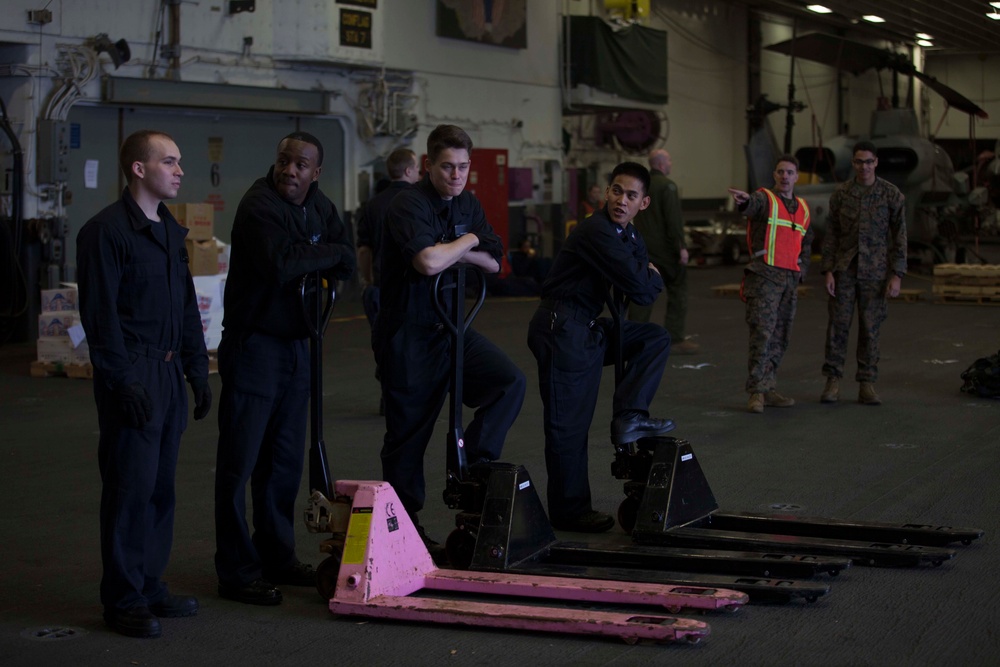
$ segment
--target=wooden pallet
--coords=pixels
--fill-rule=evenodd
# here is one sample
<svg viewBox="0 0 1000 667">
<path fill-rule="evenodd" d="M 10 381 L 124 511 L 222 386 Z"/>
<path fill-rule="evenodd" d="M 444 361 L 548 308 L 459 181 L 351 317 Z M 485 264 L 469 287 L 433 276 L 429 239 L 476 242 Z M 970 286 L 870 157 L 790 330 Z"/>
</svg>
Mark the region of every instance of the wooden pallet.
<svg viewBox="0 0 1000 667">
<path fill-rule="evenodd" d="M 710 288 L 715 296 L 720 297 L 739 296 L 741 285 L 740 283 L 734 283 L 732 284 L 727 284 L 714 286 Z M 797 292 L 799 297 L 807 297 L 811 295 L 812 291 L 812 287 L 804 285 L 798 285 Z"/>
<path fill-rule="evenodd" d="M 30 373 L 32 377 L 66 377 L 78 379 L 93 379 L 93 368 L 91 364 L 79 364 L 56 362 L 52 362 L 32 361 L 30 368 Z"/>
<path fill-rule="evenodd" d="M 55 362 L 32 361 L 29 374 L 33 377 L 66 377 L 78 379 L 93 379 L 93 366 L 89 364 L 79 364 Z M 209 374 L 218 373 L 218 365 L 217 354 L 216 350 L 209 350 Z"/>
<path fill-rule="evenodd" d="M 1000 295 L 937 293 L 936 296 L 936 302 L 946 304 L 969 305 L 1000 306 Z"/>
<path fill-rule="evenodd" d="M 890 300 L 896 302 L 916 303 L 920 301 L 924 292 L 923 290 L 913 289 L 900 289 L 900 294 L 896 297 L 891 297 Z"/>
</svg>

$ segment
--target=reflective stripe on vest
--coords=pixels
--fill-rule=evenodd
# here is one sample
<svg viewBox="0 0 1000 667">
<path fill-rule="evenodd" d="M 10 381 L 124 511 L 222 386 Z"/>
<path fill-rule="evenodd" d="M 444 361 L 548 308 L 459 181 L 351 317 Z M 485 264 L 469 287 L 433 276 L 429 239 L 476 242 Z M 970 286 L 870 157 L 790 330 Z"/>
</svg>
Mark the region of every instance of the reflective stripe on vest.
<svg viewBox="0 0 1000 667">
<path fill-rule="evenodd" d="M 790 214 L 785 206 L 774 193 L 765 188 L 759 188 L 769 199 L 770 210 L 764 242 L 766 246 L 758 253 L 751 247 L 750 230 L 748 224 L 748 245 L 752 255 L 761 255 L 766 264 L 780 268 L 799 271 L 798 263 L 802 242 L 810 223 L 810 214 L 807 204 L 802 198 L 796 197 L 798 208 L 795 214 Z"/>
</svg>

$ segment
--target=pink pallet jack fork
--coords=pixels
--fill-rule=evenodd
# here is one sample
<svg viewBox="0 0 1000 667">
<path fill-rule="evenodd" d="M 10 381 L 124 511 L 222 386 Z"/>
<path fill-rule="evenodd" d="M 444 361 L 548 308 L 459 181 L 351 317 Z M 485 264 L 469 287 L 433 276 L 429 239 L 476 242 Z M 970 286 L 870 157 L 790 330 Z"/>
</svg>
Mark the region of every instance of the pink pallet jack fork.
<svg viewBox="0 0 1000 667">
<path fill-rule="evenodd" d="M 333 613 L 378 618 L 617 637 L 629 642 L 641 640 L 659 642 L 683 641 L 697 643 L 711 632 L 705 622 L 650 613 L 634 614 L 547 606 L 506 604 L 433 597 L 414 597 L 418 591 L 556 599 L 600 603 L 642 605 L 673 611 L 683 608 L 733 612 L 748 601 L 748 595 L 730 590 L 493 573 L 445 570 L 437 569 L 392 487 L 385 482 L 339 481 L 335 483 L 338 498 L 353 498 L 335 592 L 328 606 Z"/>
</svg>

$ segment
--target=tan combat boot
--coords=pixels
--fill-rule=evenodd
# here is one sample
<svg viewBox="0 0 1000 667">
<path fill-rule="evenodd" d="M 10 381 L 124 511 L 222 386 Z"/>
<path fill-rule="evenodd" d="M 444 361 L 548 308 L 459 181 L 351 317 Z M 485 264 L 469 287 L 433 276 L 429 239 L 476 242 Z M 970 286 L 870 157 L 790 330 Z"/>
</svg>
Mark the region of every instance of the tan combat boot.
<svg viewBox="0 0 1000 667">
<path fill-rule="evenodd" d="M 833 377 L 828 377 L 826 381 L 825 387 L 821 395 L 821 402 L 826 403 L 831 403 L 839 401 L 839 378 Z"/>
<path fill-rule="evenodd" d="M 752 393 L 748 401 L 748 410 L 753 413 L 762 413 L 764 410 L 764 405 L 765 401 L 763 393 Z"/>
<path fill-rule="evenodd" d="M 861 382 L 858 397 L 858 402 L 865 405 L 880 405 L 881 401 L 875 390 L 874 384 L 870 382 Z"/>
<path fill-rule="evenodd" d="M 790 407 L 795 404 L 795 400 L 789 397 L 784 396 L 775 390 L 773 390 L 765 394 L 764 398 L 766 407 Z"/>
</svg>

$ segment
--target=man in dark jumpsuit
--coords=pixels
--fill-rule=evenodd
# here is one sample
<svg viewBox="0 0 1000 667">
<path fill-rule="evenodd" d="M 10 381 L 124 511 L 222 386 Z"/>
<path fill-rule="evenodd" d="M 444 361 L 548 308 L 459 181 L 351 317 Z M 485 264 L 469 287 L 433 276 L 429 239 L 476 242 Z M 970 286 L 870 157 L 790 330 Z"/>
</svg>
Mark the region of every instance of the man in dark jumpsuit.
<svg viewBox="0 0 1000 667">
<path fill-rule="evenodd" d="M 414 186 L 399 193 L 391 203 L 383 235 L 381 285 L 382 306 L 372 342 L 381 372 L 386 424 L 382 461 L 384 478 L 392 485 L 434 556 L 440 558 L 439 546 L 424 535 L 416 516 L 425 502 L 424 455 L 450 385 L 451 339 L 432 306 L 430 290 L 435 276 L 459 262 L 475 265 L 489 274 L 499 271 L 503 245 L 490 226 L 476 197 L 464 189 L 470 173 L 472 141 L 460 127 L 440 124 L 427 139 L 426 176 Z M 474 418 L 465 430 L 465 447 L 469 463 L 495 460 L 500 456 L 507 432 L 521 409 L 525 390 L 525 376 L 498 347 L 470 327 L 464 335 L 464 404 L 475 409 Z"/>
<path fill-rule="evenodd" d="M 97 214 L 81 229 L 76 243 L 81 319 L 89 343 L 100 432 L 98 459 L 103 484 L 100 515 L 103 573 L 100 588 L 106 623 L 120 634 L 138 637 L 159 637 L 162 631 L 158 618 L 196 615 L 199 602 L 193 597 L 170 594 L 161 577 L 167 565 L 172 543 L 175 502 L 174 482 L 180 438 L 187 425 L 188 404 L 184 380 L 186 376 L 195 397 L 194 419 L 204 419 L 213 401 L 208 382 L 208 358 L 184 241 L 188 231 L 179 225 L 161 201 L 176 197 L 181 180 L 180 153 L 171 137 L 156 131 L 140 131 L 128 137 L 120 149 L 120 165 L 129 183 L 120 200 Z"/>
<path fill-rule="evenodd" d="M 367 201 L 360 211 L 357 226 L 358 273 L 364 287 L 362 298 L 365 313 L 372 328 L 380 307 L 381 261 L 381 245 L 383 228 L 390 204 L 397 194 L 419 180 L 419 168 L 416 154 L 408 148 L 399 148 L 390 153 L 386 161 L 386 168 L 391 179 L 387 186 Z M 384 400 L 380 399 L 379 414 L 384 416 Z M 376 366 L 375 380 L 380 380 L 380 372 Z"/>
<path fill-rule="evenodd" d="M 796 401 L 776 391 L 777 371 L 789 344 L 791 327 L 797 308 L 798 285 L 803 280 L 810 261 L 812 234 L 809 209 L 805 200 L 794 196 L 793 191 L 798 178 L 798 161 L 793 155 L 781 155 L 776 162 L 773 174 L 774 186 L 770 189 L 761 188 L 751 194 L 734 188 L 728 189 L 740 211 L 747 216 L 747 236 L 751 261 L 744 271 L 742 296 L 746 304 L 746 319 L 749 329 L 748 377 L 745 388 L 749 395 L 748 410 L 753 413 L 762 413 L 765 407 L 792 407 Z"/>
<path fill-rule="evenodd" d="M 528 344 L 538 363 L 540 393 L 544 408 L 545 454 L 548 477 L 547 497 L 550 519 L 554 528 L 582 532 L 604 532 L 614 525 L 613 516 L 593 509 L 588 476 L 588 434 L 596 405 L 603 366 L 614 363 L 613 349 L 610 345 L 611 320 L 599 317 L 610 289 L 614 286 L 639 305 L 651 304 L 663 287 L 662 279 L 649 258 L 642 238 L 631 223 L 637 212 L 648 207 L 649 171 L 635 162 L 625 162 L 613 169 L 605 208 L 578 223 L 555 259 L 542 288 L 542 301 L 528 328 Z M 668 432 L 675 427 L 671 420 L 650 418 L 648 409 L 660 383 L 670 349 L 670 336 L 660 325 L 625 320 L 623 326 L 624 377 L 616 387 L 613 400 L 612 443 L 617 445 Z"/>
<path fill-rule="evenodd" d="M 853 165 L 855 178 L 838 186 L 830 199 L 829 223 L 822 249 L 822 266 L 828 298 L 828 324 L 822 373 L 828 379 L 820 398 L 825 404 L 839 400 L 839 381 L 843 376 L 850 328 L 856 305 L 858 312 L 857 370 L 855 378 L 859 383 L 858 403 L 869 405 L 881 405 L 881 400 L 875 389 L 878 374 L 880 327 L 887 316 L 888 298 L 898 296 L 907 267 L 907 236 L 904 196 L 896 186 L 874 174 L 878 164 L 877 149 L 871 142 L 861 141 L 853 147 Z"/>
<path fill-rule="evenodd" d="M 381 261 L 380 252 L 383 226 L 390 204 L 397 194 L 419 180 L 419 168 L 416 154 L 411 149 L 399 148 L 390 153 L 386 161 L 386 168 L 391 180 L 386 188 L 369 199 L 362 208 L 358 217 L 356 241 L 359 277 L 364 285 L 364 309 L 372 326 L 380 305 Z"/>
<path fill-rule="evenodd" d="M 219 367 L 223 386 L 220 401 L 215 503 L 217 549 L 215 559 L 221 597 L 251 604 L 278 605 L 283 597 L 274 584 L 314 586 L 316 571 L 296 558 L 294 540 L 295 503 L 303 471 L 310 378 L 309 330 L 301 306 L 300 282 L 303 276 L 320 271 L 330 280 L 348 278 L 355 269 L 355 255 L 346 230 L 333 203 L 317 187 L 324 154 L 320 142 L 310 134 L 297 131 L 280 140 L 276 160 L 266 176 L 256 181 L 242 198 L 234 218 L 230 267 L 225 294 L 224 330 L 219 349 Z M 252 538 L 246 520 L 245 488 L 250 480 L 254 530 Z"/>
</svg>

